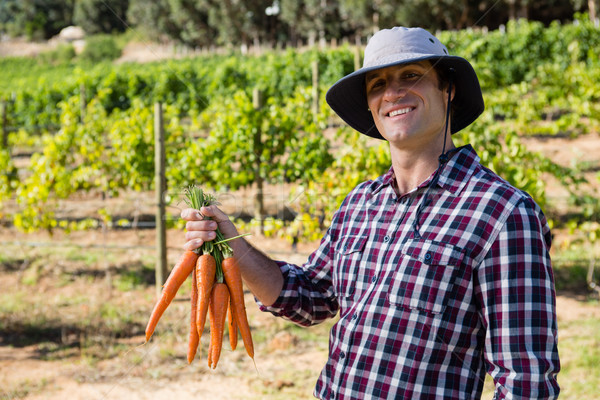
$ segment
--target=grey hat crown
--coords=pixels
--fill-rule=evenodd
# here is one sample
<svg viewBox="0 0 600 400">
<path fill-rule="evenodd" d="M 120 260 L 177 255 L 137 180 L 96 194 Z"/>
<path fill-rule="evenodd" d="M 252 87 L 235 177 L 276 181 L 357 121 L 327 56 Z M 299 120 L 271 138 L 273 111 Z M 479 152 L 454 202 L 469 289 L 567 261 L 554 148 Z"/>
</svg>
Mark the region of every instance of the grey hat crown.
<svg viewBox="0 0 600 400">
<path fill-rule="evenodd" d="M 478 78 L 470 63 L 463 58 L 449 55 L 447 48 L 437 38 L 427 31 L 421 28 L 394 27 L 377 32 L 369 41 L 364 54 L 364 60 L 362 68 L 342 78 L 331 87 L 326 95 L 326 99 L 331 108 L 351 127 L 364 134 L 375 138 L 384 139 L 376 127 L 371 113 L 368 109 L 365 87 L 365 74 L 370 71 L 391 66 L 428 60 L 437 67 L 453 70 L 453 82 L 456 92 L 453 101 L 454 109 L 451 122 L 451 132 L 455 133 L 472 123 L 484 111 L 484 103 Z"/>
<path fill-rule="evenodd" d="M 363 65 L 363 68 L 368 68 L 386 65 L 403 59 L 407 60 L 419 57 L 435 55 L 444 56 L 449 54 L 447 48 L 435 37 L 425 30 L 420 28 L 393 27 L 395 28 L 381 30 L 375 34 L 369 42 L 369 46 L 365 49 Z"/>
</svg>

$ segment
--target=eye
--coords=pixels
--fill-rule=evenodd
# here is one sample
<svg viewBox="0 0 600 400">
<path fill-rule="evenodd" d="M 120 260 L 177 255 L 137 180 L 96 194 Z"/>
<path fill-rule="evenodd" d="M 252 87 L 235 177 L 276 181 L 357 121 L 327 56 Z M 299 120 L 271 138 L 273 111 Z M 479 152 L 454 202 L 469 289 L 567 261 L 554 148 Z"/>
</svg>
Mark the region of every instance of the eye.
<svg viewBox="0 0 600 400">
<path fill-rule="evenodd" d="M 385 85 L 385 81 L 382 79 L 373 79 L 373 80 L 369 82 L 368 87 L 369 90 L 373 90 L 384 86 Z"/>
<path fill-rule="evenodd" d="M 408 79 L 408 80 L 420 78 L 418 77 L 422 76 L 418 73 L 414 72 L 408 72 L 404 74 L 404 79 Z"/>
</svg>

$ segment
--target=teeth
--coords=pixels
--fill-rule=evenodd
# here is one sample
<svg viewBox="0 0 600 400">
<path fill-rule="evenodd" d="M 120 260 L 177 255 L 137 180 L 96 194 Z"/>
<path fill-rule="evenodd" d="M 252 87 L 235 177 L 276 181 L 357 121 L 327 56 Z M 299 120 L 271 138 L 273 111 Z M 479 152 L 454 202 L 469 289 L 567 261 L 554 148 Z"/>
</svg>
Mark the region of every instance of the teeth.
<svg viewBox="0 0 600 400">
<path fill-rule="evenodd" d="M 389 116 L 392 117 L 398 115 L 400 115 L 405 114 L 413 110 L 409 107 L 408 107 L 406 108 L 405 108 L 393 111 L 389 113 Z"/>
</svg>

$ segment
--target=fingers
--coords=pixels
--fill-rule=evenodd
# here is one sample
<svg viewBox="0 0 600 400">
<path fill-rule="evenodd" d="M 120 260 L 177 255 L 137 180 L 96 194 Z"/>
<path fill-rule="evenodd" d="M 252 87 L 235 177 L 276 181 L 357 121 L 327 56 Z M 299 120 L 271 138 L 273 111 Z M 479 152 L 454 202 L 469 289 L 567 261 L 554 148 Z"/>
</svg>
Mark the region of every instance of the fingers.
<svg viewBox="0 0 600 400">
<path fill-rule="evenodd" d="M 218 223 L 225 222 L 229 221 L 229 220 L 228 216 L 215 205 L 210 205 L 212 206 L 202 207 L 200 211 L 200 212 L 207 217 L 211 218 Z"/>
<path fill-rule="evenodd" d="M 215 230 L 205 230 L 201 229 L 203 230 L 187 230 L 185 233 L 185 240 L 188 241 L 200 239 L 203 241 L 208 241 L 212 240 L 216 238 L 216 234 Z"/>
<path fill-rule="evenodd" d="M 187 221 L 199 221 L 207 218 L 208 217 L 219 223 L 221 222 L 230 221 L 226 214 L 221 211 L 216 205 L 212 205 L 210 206 L 203 207 L 199 210 L 191 208 L 182 209 L 181 213 L 181 218 Z"/>
<path fill-rule="evenodd" d="M 186 242 L 183 247 L 186 250 L 193 250 L 200 247 L 205 242 L 216 239 L 216 231 L 218 227 L 226 237 L 237 236 L 237 230 L 226 214 L 222 212 L 219 208 L 214 206 L 203 207 L 199 210 L 191 208 L 187 208 L 181 211 L 181 218 L 186 221 L 186 227 L 185 238 Z"/>
<path fill-rule="evenodd" d="M 186 231 L 190 232 L 197 231 L 214 231 L 216 230 L 218 226 L 217 222 L 216 222 L 212 220 L 190 221 L 188 220 L 185 227 Z"/>
<path fill-rule="evenodd" d="M 184 244 L 182 247 L 183 249 L 188 251 L 192 251 L 200 247 L 201 247 L 204 242 L 200 239 L 196 239 L 198 240 L 189 241 L 185 243 Z"/>
<path fill-rule="evenodd" d="M 198 210 L 191 208 L 187 208 L 182 210 L 180 215 L 182 219 L 186 220 L 187 221 L 199 221 L 203 219 L 204 219 L 202 213 Z"/>
<path fill-rule="evenodd" d="M 216 234 L 215 230 L 217 226 L 216 222 L 207 220 L 205 221 L 190 221 L 186 223 L 186 227 L 185 238 L 186 242 L 183 247 L 186 250 L 193 250 L 200 247 L 206 242 L 214 240 L 216 238 Z"/>
</svg>

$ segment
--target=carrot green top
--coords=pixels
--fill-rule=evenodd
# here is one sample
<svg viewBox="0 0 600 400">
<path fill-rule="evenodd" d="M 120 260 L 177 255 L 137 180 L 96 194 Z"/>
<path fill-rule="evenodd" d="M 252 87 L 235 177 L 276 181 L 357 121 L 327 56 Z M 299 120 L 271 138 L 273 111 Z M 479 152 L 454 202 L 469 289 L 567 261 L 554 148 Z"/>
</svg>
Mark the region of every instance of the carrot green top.
<svg viewBox="0 0 600 400">
<path fill-rule="evenodd" d="M 215 241 L 208 241 L 203 243 L 196 251 L 199 254 L 209 254 L 213 256 L 215 260 L 217 269 L 216 272 L 216 282 L 223 282 L 223 273 L 221 268 L 221 264 L 224 258 L 231 257 L 233 256 L 233 251 L 227 242 L 241 236 L 245 236 L 246 235 L 241 235 L 231 238 L 225 239 L 221 232 L 217 227 Z M 200 188 L 196 186 L 190 186 L 184 190 L 184 200 L 189 207 L 199 210 L 202 207 L 218 204 L 214 195 L 205 192 Z M 203 217 L 207 219 L 211 217 Z"/>
</svg>

